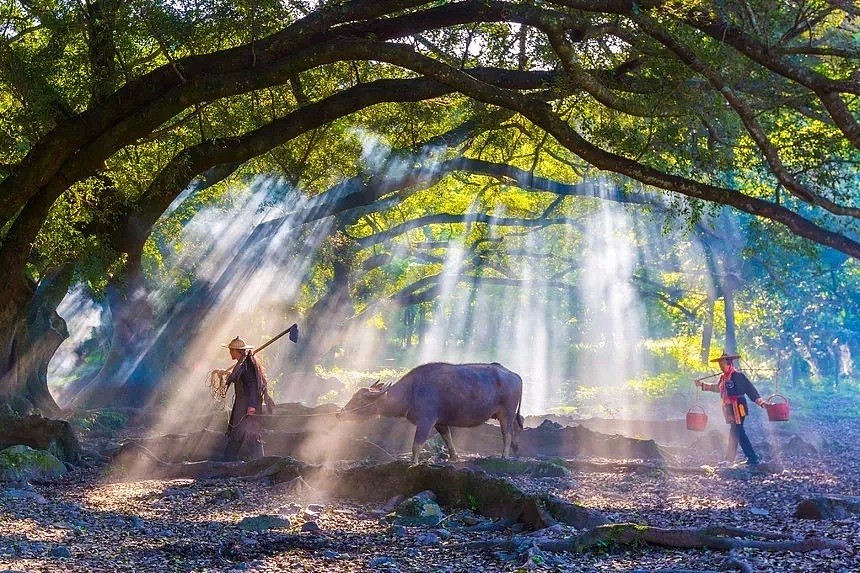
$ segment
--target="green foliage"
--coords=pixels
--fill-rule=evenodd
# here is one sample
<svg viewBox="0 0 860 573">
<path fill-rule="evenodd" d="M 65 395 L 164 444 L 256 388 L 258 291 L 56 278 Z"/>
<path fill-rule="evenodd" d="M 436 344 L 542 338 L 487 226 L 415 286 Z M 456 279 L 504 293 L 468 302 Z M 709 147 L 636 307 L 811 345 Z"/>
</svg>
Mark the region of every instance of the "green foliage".
<svg viewBox="0 0 860 573">
<path fill-rule="evenodd" d="M 105 431 L 112 432 L 124 428 L 129 420 L 127 414 L 111 409 L 104 409 L 93 412 L 85 412 L 73 418 L 72 422 L 85 431 Z"/>
<path fill-rule="evenodd" d="M 640 396 L 648 401 L 655 401 L 667 398 L 676 398 L 683 394 L 689 393 L 690 379 L 689 375 L 682 372 L 663 372 L 645 378 L 629 381 L 628 386 L 632 395 L 638 398 Z"/>
<path fill-rule="evenodd" d="M 853 379 L 843 380 L 838 389 L 826 388 L 797 388 L 785 389 L 781 392 L 786 394 L 790 402 L 790 422 L 794 420 L 800 423 L 807 421 L 816 421 L 820 422 L 835 421 L 842 419 L 855 419 L 860 418 L 860 381 Z"/>
</svg>

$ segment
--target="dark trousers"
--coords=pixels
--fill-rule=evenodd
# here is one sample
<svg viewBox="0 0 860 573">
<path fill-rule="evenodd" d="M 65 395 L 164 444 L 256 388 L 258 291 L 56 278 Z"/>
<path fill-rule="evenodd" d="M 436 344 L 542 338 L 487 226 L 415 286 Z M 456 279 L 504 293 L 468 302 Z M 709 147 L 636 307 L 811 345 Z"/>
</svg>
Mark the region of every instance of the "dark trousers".
<svg viewBox="0 0 860 573">
<path fill-rule="evenodd" d="M 743 426 L 743 421 L 739 424 L 731 423 L 730 427 L 728 443 L 728 448 L 726 456 L 727 461 L 734 462 L 738 444 L 740 444 L 742 450 L 750 464 L 757 464 L 760 460 L 756 454 Z"/>
<path fill-rule="evenodd" d="M 264 456 L 263 444 L 259 438 L 248 438 L 246 434 L 240 436 L 235 434 L 228 435 L 228 439 L 224 454 L 224 461 L 239 461 L 244 445 L 246 454 L 242 459 L 256 459 Z"/>
</svg>

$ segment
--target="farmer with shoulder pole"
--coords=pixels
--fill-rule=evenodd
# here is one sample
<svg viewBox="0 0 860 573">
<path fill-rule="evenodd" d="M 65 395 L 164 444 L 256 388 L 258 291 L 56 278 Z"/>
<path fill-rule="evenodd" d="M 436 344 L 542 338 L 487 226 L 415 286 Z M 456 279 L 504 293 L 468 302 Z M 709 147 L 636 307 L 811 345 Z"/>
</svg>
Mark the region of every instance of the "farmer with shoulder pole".
<svg viewBox="0 0 860 573">
<path fill-rule="evenodd" d="M 749 412 L 745 395 L 758 405 L 764 407 L 765 403 L 754 386 L 744 374 L 734 369 L 732 362 L 740 357 L 736 354 L 729 354 L 724 351 L 720 356 L 710 361 L 718 363 L 721 371 L 718 383 L 707 383 L 702 379 L 695 380 L 694 384 L 705 391 L 716 392 L 720 394 L 725 419 L 730 427 L 726 460 L 729 464 L 734 462 L 738 445 L 740 445 L 743 452 L 747 458 L 749 465 L 754 466 L 760 464 L 760 459 L 755 452 L 749 438 L 746 433 L 743 424 Z"/>
<path fill-rule="evenodd" d="M 273 401 L 268 391 L 268 382 L 264 369 L 255 356 L 254 347 L 237 336 L 228 343 L 221 345 L 229 350 L 231 358 L 237 361 L 230 369 L 212 371 L 210 377 L 224 382 L 217 390 L 213 387 L 213 392 L 224 397 L 230 384 L 234 385 L 235 396 L 228 421 L 227 442 L 223 458 L 227 461 L 236 461 L 240 459 L 255 459 L 263 456 L 262 425 L 260 415 L 264 402 L 268 413 L 272 412 Z M 259 352 L 284 335 L 289 333 L 291 341 L 296 342 L 298 333 L 297 325 L 293 324 L 290 328 L 279 334 L 256 351 Z"/>
</svg>

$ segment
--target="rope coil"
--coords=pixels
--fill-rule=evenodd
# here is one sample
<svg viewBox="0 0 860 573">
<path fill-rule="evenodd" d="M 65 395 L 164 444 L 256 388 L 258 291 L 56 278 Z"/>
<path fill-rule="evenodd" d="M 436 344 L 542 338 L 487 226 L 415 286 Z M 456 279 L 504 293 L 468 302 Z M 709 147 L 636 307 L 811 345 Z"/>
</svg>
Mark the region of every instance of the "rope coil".
<svg viewBox="0 0 860 573">
<path fill-rule="evenodd" d="M 227 383 L 228 373 L 223 370 L 218 369 L 210 371 L 206 376 L 205 383 L 208 388 L 211 395 L 217 402 L 222 402 L 226 400 L 227 390 Z"/>
</svg>

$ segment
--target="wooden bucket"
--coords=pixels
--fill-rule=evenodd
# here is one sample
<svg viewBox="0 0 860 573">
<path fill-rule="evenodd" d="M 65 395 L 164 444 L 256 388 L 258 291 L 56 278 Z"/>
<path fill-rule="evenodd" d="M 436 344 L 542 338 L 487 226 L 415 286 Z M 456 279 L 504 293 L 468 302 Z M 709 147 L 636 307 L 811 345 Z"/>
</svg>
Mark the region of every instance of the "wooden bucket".
<svg viewBox="0 0 860 573">
<path fill-rule="evenodd" d="M 790 404 L 786 397 L 780 394 L 774 394 L 767 399 L 765 406 L 769 421 L 773 422 L 788 421 L 790 412 Z M 775 398 L 781 398 L 783 402 L 771 402 Z"/>
<path fill-rule="evenodd" d="M 697 431 L 704 431 L 707 426 L 708 417 L 701 405 L 695 405 L 686 413 L 686 426 L 688 430 Z M 700 408 L 701 412 L 692 411 L 696 408 Z"/>
</svg>

